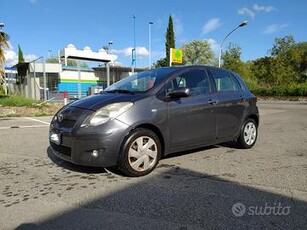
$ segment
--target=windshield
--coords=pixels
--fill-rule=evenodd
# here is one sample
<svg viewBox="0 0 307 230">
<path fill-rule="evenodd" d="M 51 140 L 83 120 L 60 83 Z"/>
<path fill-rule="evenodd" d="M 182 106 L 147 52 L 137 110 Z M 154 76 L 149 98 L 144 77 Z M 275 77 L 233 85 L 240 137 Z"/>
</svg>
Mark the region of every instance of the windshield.
<svg viewBox="0 0 307 230">
<path fill-rule="evenodd" d="M 105 91 L 110 92 L 114 91 L 123 92 L 144 92 L 152 88 L 157 84 L 161 82 L 168 75 L 174 71 L 174 69 L 172 68 L 159 68 L 161 69 L 156 69 L 148 71 L 141 72 L 130 76 L 123 79 L 113 84 L 107 88 L 106 87 Z"/>
</svg>

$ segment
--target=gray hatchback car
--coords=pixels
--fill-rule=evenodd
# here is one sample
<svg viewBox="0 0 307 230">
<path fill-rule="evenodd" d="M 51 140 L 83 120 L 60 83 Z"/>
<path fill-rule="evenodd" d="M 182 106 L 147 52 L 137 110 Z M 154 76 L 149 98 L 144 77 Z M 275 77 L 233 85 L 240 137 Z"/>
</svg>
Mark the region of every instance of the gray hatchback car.
<svg viewBox="0 0 307 230">
<path fill-rule="evenodd" d="M 141 72 L 123 79 L 109 87 L 99 95 L 90 96 L 76 101 L 64 107 L 56 114 L 51 122 L 49 136 L 51 149 L 54 154 L 60 158 L 78 165 L 102 167 L 116 166 L 128 176 L 141 176 L 150 173 L 156 166 L 160 158 L 169 154 L 230 141 L 235 141 L 238 147 L 247 149 L 252 147 L 255 143 L 258 135 L 259 116 L 255 96 L 251 93 L 238 74 L 221 68 L 202 66 L 181 66 L 179 67 L 167 67 Z"/>
</svg>

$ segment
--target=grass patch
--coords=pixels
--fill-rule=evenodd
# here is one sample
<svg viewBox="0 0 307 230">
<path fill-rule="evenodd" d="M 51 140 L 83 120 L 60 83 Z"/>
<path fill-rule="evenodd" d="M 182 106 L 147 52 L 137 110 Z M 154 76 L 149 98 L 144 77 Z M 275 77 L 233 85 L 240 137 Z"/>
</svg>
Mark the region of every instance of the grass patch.
<svg viewBox="0 0 307 230">
<path fill-rule="evenodd" d="M 44 107 L 48 106 L 47 103 L 36 100 L 35 100 L 21 96 L 0 96 L 0 105 L 10 107 L 14 106 L 17 107 L 34 107 L 32 108 L 39 107 Z"/>
</svg>

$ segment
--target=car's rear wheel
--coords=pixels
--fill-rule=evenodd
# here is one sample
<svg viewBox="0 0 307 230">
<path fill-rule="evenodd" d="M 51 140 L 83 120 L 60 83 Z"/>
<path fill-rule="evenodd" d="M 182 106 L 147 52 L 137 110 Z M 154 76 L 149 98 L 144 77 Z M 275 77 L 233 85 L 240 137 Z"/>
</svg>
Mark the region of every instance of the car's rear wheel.
<svg viewBox="0 0 307 230">
<path fill-rule="evenodd" d="M 122 147 L 121 152 L 119 159 L 118 165 L 120 170 L 124 173 L 129 176 L 142 176 L 150 173 L 155 168 L 158 163 L 161 156 L 161 146 L 160 141 L 157 135 L 152 131 L 147 129 L 139 128 L 133 131 L 126 139 Z"/>
<path fill-rule="evenodd" d="M 248 118 L 243 124 L 240 131 L 240 135 L 238 139 L 237 140 L 237 146 L 240 148 L 247 149 L 252 148 L 255 144 L 257 139 L 258 133 L 258 129 L 257 124 L 254 119 Z"/>
</svg>

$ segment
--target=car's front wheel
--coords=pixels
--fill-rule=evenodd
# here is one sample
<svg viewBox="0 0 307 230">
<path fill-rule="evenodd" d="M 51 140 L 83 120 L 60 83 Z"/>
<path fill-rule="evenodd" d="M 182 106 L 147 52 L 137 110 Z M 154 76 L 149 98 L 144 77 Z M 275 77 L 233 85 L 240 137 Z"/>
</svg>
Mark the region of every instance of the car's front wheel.
<svg viewBox="0 0 307 230">
<path fill-rule="evenodd" d="M 237 145 L 239 148 L 248 149 L 253 147 L 256 142 L 258 134 L 258 129 L 257 124 L 254 119 L 248 118 L 243 124 L 240 131 L 240 135 L 237 141 Z"/>
<path fill-rule="evenodd" d="M 147 129 L 141 128 L 137 128 L 127 137 L 122 147 L 121 152 L 119 159 L 118 165 L 120 170 L 124 173 L 129 176 L 142 176 L 148 174 L 155 168 L 158 163 L 161 156 L 161 144 L 159 139 L 157 135 L 152 131 Z"/>
</svg>

